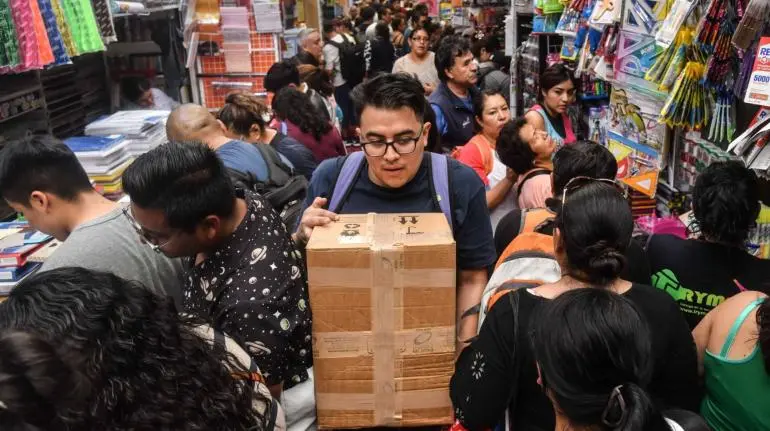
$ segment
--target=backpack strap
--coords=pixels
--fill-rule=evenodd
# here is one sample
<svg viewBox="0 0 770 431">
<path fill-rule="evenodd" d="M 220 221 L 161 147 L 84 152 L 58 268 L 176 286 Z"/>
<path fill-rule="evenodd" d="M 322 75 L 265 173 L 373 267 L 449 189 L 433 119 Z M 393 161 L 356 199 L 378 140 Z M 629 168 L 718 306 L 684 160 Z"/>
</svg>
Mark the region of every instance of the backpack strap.
<svg viewBox="0 0 770 431">
<path fill-rule="evenodd" d="M 479 139 L 474 139 L 473 142 L 477 148 L 481 156 L 482 162 L 487 176 L 492 172 L 494 163 L 494 158 L 491 153 L 493 150 L 489 144 L 483 145 Z M 486 142 L 486 138 L 481 138 L 484 139 Z"/>
<path fill-rule="evenodd" d="M 337 176 L 333 189 L 332 194 L 329 199 L 328 210 L 336 213 L 341 210 L 342 205 L 347 198 L 354 182 L 363 166 L 364 156 L 363 150 L 352 153 L 345 157 L 341 168 Z"/>
<path fill-rule="evenodd" d="M 287 183 L 292 176 L 294 176 L 294 170 L 283 162 L 275 149 L 268 144 L 254 144 L 257 149 L 260 153 L 267 166 L 268 172 L 268 180 L 270 184 L 277 186 L 281 186 Z"/>
<path fill-rule="evenodd" d="M 519 235 L 525 232 L 537 232 L 539 227 L 545 223 L 546 221 L 553 220 L 554 216 L 550 211 L 544 208 L 537 208 L 533 209 L 529 209 L 521 210 L 521 218 Z"/>
<path fill-rule="evenodd" d="M 287 135 L 288 133 L 288 127 L 285 121 L 281 121 L 280 124 L 280 131 L 283 135 Z"/>
<path fill-rule="evenodd" d="M 517 188 L 517 194 L 520 195 L 524 185 L 528 180 L 536 176 L 547 174 L 549 174 L 552 172 L 550 170 L 543 168 L 536 168 L 527 172 L 524 176 L 523 180 L 519 184 Z"/>
<path fill-rule="evenodd" d="M 452 204 L 449 184 L 448 163 L 448 159 L 445 155 L 430 152 L 431 179 L 433 190 L 433 199 L 437 202 L 439 207 L 449 223 L 450 228 L 454 227 L 453 223 Z"/>
</svg>

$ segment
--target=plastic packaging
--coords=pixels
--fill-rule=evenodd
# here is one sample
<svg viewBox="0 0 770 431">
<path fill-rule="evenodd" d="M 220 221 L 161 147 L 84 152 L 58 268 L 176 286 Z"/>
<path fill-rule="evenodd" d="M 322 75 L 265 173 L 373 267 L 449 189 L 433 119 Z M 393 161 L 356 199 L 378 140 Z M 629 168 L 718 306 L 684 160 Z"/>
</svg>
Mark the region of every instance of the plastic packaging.
<svg viewBox="0 0 770 431">
<path fill-rule="evenodd" d="M 732 44 L 736 47 L 745 50 L 749 47 L 756 37 L 762 30 L 765 21 L 770 13 L 770 0 L 751 0 L 747 7 L 745 12 L 738 26 L 732 39 Z"/>
</svg>

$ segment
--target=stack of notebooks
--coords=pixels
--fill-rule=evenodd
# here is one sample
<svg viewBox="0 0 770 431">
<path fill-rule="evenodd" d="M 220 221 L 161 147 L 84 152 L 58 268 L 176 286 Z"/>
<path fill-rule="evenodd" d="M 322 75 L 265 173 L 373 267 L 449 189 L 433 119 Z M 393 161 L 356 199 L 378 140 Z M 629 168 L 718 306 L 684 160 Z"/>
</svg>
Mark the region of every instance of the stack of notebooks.
<svg viewBox="0 0 770 431">
<path fill-rule="evenodd" d="M 632 214 L 635 219 L 642 216 L 653 216 L 655 215 L 657 203 L 655 199 L 648 196 L 635 190 L 630 190 L 629 198 L 631 203 Z"/>
<path fill-rule="evenodd" d="M 89 136 L 104 137 L 115 135 L 122 135 L 127 142 L 127 151 L 130 156 L 135 157 L 144 153 L 166 142 L 165 123 L 170 111 L 146 110 L 137 110 L 133 111 L 120 111 L 110 116 L 102 118 L 87 125 L 84 133 Z"/>
<path fill-rule="evenodd" d="M 128 150 L 129 142 L 121 135 L 111 135 L 106 137 L 88 136 L 67 138 L 64 142 L 75 154 L 97 190 L 107 198 L 117 200 L 123 196 L 123 192 L 121 179 L 123 171 L 129 166 L 133 159 Z"/>
<path fill-rule="evenodd" d="M 39 232 L 33 229 L 25 222 L 6 222 L 0 224 L 0 296 L 6 296 L 16 284 L 37 270 L 42 264 L 56 249 L 59 243 L 50 236 Z"/>
</svg>

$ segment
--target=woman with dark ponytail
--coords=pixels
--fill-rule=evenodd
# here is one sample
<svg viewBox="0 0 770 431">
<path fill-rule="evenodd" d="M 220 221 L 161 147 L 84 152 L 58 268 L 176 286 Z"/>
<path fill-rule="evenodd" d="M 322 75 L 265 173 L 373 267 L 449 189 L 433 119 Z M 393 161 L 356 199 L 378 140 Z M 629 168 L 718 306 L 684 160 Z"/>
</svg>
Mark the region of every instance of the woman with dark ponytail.
<svg viewBox="0 0 770 431">
<path fill-rule="evenodd" d="M 551 404 L 537 384 L 537 374 L 529 334 L 532 325 L 542 317 L 537 313 L 540 306 L 568 291 L 588 288 L 610 291 L 623 296 L 636 305 L 650 329 L 650 336 L 642 335 L 651 345 L 650 353 L 645 360 L 653 368 L 648 389 L 656 404 L 665 408 L 697 409 L 699 398 L 696 352 L 691 333 L 675 302 L 664 292 L 645 285 L 631 283 L 618 277 L 626 263 L 624 255 L 631 239 L 633 220 L 629 203 L 613 181 L 576 176 L 565 187 L 555 221 L 554 238 L 555 253 L 561 267 L 562 278 L 556 282 L 529 289 L 514 290 L 495 302 L 489 311 L 477 338 L 463 351 L 458 359 L 450 386 L 450 393 L 459 420 L 469 431 L 494 427 L 507 411 L 515 430 L 554 430 L 555 420 Z"/>
<path fill-rule="evenodd" d="M 699 367 L 705 381 L 706 393 L 700 411 L 713 431 L 752 430 L 770 430 L 770 301 L 765 293 L 746 291 L 733 296 L 708 313 L 693 331 L 698 350 Z"/>
<path fill-rule="evenodd" d="M 578 289 L 565 293 L 545 304 L 534 326 L 532 340 L 539 373 L 539 384 L 552 403 L 555 413 L 557 430 L 576 429 L 639 431 L 667 431 L 671 429 L 644 389 L 648 383 L 652 372 L 650 335 L 645 319 L 628 299 L 608 291 L 597 289 Z"/>
</svg>

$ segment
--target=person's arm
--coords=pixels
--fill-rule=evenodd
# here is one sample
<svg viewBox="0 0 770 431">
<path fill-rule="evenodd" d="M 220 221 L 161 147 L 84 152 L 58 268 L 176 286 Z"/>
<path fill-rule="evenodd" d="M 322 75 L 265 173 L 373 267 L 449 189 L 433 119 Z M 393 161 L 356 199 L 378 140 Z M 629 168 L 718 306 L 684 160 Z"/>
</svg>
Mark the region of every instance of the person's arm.
<svg viewBox="0 0 770 431">
<path fill-rule="evenodd" d="M 486 268 L 480 269 L 465 269 L 459 271 L 457 294 L 457 308 L 458 336 L 457 351 L 460 352 L 468 345 L 468 341 L 477 335 L 478 322 L 478 313 L 471 314 L 464 318 L 462 317 L 465 312 L 480 304 L 484 289 L 488 280 L 488 272 Z"/>
<path fill-rule="evenodd" d="M 495 254 L 491 224 L 485 198 L 484 186 L 480 179 L 469 169 L 463 166 L 456 166 L 457 172 L 452 179 L 457 187 L 454 196 L 455 206 L 465 204 L 465 213 L 461 216 L 455 210 L 455 223 L 457 227 L 455 233 L 457 252 L 458 281 L 457 304 L 457 313 L 459 317 L 470 309 L 480 304 L 481 298 L 488 279 L 488 269 L 495 263 Z M 478 327 L 478 314 L 474 314 L 458 322 L 458 335 L 461 341 L 467 340 L 475 335 Z"/>
<path fill-rule="evenodd" d="M 522 214 L 520 209 L 514 209 L 504 216 L 497 225 L 494 235 L 495 246 L 498 259 L 513 240 L 518 234 L 521 229 Z"/>
<path fill-rule="evenodd" d="M 450 394 L 457 418 L 467 430 L 481 430 L 493 428 L 499 421 L 505 411 L 511 393 L 516 387 L 516 377 L 513 373 L 513 352 L 516 341 L 513 336 L 513 312 L 509 302 L 505 297 L 494 304 L 486 318 L 476 339 L 462 351 L 455 364 L 455 371 L 450 382 Z"/>
<path fill-rule="evenodd" d="M 486 192 L 486 199 L 488 207 L 490 210 L 495 208 L 503 201 L 505 197 L 510 191 L 515 183 L 516 174 L 511 169 L 507 169 L 507 174 L 499 183 Z"/>
<path fill-rule="evenodd" d="M 326 44 L 323 49 L 325 61 L 325 70 L 329 71 L 333 80 L 336 70 L 337 64 L 339 60 L 339 52 L 338 48 L 330 44 Z"/>
<path fill-rule="evenodd" d="M 696 345 L 698 362 L 698 373 L 701 377 L 704 373 L 704 362 L 705 352 L 709 342 L 715 317 L 718 312 L 718 307 L 710 311 L 700 322 L 692 332 L 693 337 Z"/>
<path fill-rule="evenodd" d="M 330 194 L 333 187 L 333 182 L 340 165 L 337 159 L 327 159 L 318 166 L 315 171 L 309 184 L 305 201 L 298 225 L 297 231 L 292 234 L 292 238 L 299 249 L 304 249 L 312 233 L 314 227 L 326 225 L 338 219 L 338 215 L 325 209 L 328 202 L 327 196 Z"/>
<path fill-rule="evenodd" d="M 529 125 L 538 130 L 546 131 L 546 126 L 543 117 L 537 112 L 531 110 L 524 115 Z"/>
</svg>

